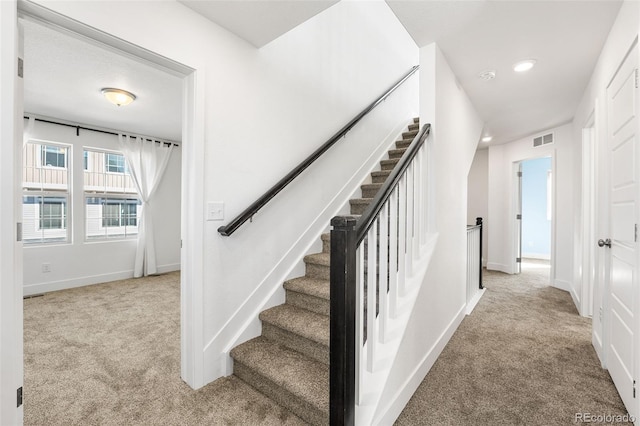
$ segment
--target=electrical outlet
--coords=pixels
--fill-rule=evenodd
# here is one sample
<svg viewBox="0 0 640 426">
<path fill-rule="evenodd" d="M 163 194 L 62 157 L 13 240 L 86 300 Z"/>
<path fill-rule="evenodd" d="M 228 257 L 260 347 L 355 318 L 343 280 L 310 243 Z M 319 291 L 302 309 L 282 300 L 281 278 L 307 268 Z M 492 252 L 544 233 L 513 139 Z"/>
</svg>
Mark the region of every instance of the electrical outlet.
<svg viewBox="0 0 640 426">
<path fill-rule="evenodd" d="M 51 272 L 51 264 L 49 263 L 43 263 L 42 266 L 42 271 L 43 273 L 47 273 Z"/>
</svg>

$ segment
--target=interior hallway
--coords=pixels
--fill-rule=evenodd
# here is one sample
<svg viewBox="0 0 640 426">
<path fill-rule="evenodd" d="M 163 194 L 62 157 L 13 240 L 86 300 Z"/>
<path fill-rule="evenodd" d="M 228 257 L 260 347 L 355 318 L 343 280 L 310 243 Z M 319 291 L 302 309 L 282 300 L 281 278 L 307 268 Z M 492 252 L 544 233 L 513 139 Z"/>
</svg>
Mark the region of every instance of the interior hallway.
<svg viewBox="0 0 640 426">
<path fill-rule="evenodd" d="M 303 424 L 300 420 L 234 377 L 220 379 L 194 392 L 180 379 L 179 320 L 179 274 L 174 273 L 161 276 L 96 285 L 52 293 L 25 301 L 25 425 L 120 424 L 260 425 Z M 398 420 L 398 425 L 520 425 L 572 425 L 576 411 L 597 414 L 626 414 L 623 405 L 606 371 L 602 370 L 590 342 L 590 319 L 579 317 L 568 293 L 547 286 L 548 268 L 525 268 L 519 277 L 493 272 L 485 273 L 485 294 L 472 314 L 466 318 Z"/>
<path fill-rule="evenodd" d="M 540 261 L 523 263 L 521 275 L 511 275 L 485 270 L 484 283 L 487 290 L 472 314 L 466 317 L 396 422 L 400 425 L 563 425 L 576 424 L 576 414 L 623 416 L 626 411 L 609 375 L 601 366 L 591 342 L 591 319 L 580 317 L 569 294 L 549 286 L 549 266 Z M 632 424 L 616 421 L 607 424 Z"/>
</svg>

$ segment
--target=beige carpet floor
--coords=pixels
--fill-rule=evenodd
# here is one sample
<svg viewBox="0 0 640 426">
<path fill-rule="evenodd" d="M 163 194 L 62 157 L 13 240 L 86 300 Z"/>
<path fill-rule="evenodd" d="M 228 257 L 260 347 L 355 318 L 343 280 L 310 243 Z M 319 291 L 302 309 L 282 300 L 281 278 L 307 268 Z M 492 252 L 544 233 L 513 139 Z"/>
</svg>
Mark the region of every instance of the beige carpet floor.
<svg viewBox="0 0 640 426">
<path fill-rule="evenodd" d="M 280 425 L 301 425 L 302 421 L 234 377 L 220 379 L 197 391 L 193 390 L 180 379 L 180 289 L 178 272 L 135 280 L 128 280 L 50 293 L 44 296 L 25 300 L 24 331 L 25 354 L 24 411 L 26 425 Z"/>
<path fill-rule="evenodd" d="M 593 415 L 625 416 L 626 410 L 606 370 L 602 369 L 591 343 L 591 319 L 580 317 L 568 293 L 548 286 L 549 270 L 538 263 L 525 265 L 520 276 L 491 272 L 485 273 L 486 292 L 471 315 L 466 317 L 396 422 L 399 426 L 410 425 L 575 425 L 576 413 L 589 413 Z M 606 424 L 629 424 L 614 421 Z"/>
<path fill-rule="evenodd" d="M 25 301 L 25 425 L 301 425 L 302 421 L 234 377 L 220 379 L 195 392 L 180 379 L 179 320 L 179 275 L 174 273 L 137 280 L 128 280 L 52 293 Z M 590 320 L 579 316 L 568 293 L 547 286 L 549 270 L 536 265 L 516 277 L 488 271 L 485 276 L 487 291 L 472 314 L 465 319 L 397 421 L 397 425 L 574 425 L 575 414 L 583 412 L 595 415 L 624 415 L 626 411 L 606 371 L 602 370 L 590 341 Z"/>
</svg>

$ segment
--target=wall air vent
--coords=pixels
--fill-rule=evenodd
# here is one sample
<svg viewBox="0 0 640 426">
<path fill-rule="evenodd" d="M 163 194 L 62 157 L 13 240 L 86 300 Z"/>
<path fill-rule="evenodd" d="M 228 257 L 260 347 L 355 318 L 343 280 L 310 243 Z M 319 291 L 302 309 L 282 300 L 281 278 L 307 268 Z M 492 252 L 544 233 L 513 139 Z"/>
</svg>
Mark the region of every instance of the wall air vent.
<svg viewBox="0 0 640 426">
<path fill-rule="evenodd" d="M 545 135 L 537 137 L 533 139 L 533 145 L 534 147 L 538 147 L 544 145 L 549 144 L 554 142 L 554 138 L 553 133 L 550 133 Z"/>
</svg>

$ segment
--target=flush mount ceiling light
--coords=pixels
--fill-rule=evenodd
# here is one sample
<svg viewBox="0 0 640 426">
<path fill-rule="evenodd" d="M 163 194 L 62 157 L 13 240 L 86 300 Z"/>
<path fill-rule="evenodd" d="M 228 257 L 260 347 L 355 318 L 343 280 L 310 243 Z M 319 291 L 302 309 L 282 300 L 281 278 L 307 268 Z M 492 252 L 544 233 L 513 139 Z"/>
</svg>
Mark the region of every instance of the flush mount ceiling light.
<svg viewBox="0 0 640 426">
<path fill-rule="evenodd" d="M 483 80 L 488 81 L 494 79 L 496 76 L 496 71 L 492 70 L 490 70 L 482 72 L 477 76 Z"/>
<path fill-rule="evenodd" d="M 485 136 L 481 138 L 482 142 L 490 142 L 492 140 L 492 136 Z"/>
<path fill-rule="evenodd" d="M 113 88 L 104 88 L 100 91 L 105 97 L 108 101 L 118 106 L 128 105 L 136 99 L 135 95 L 127 91 L 119 89 Z"/>
<path fill-rule="evenodd" d="M 525 72 L 533 68 L 536 63 L 536 60 L 532 59 L 528 59 L 519 62 L 513 65 L 513 68 L 515 72 Z"/>
</svg>

